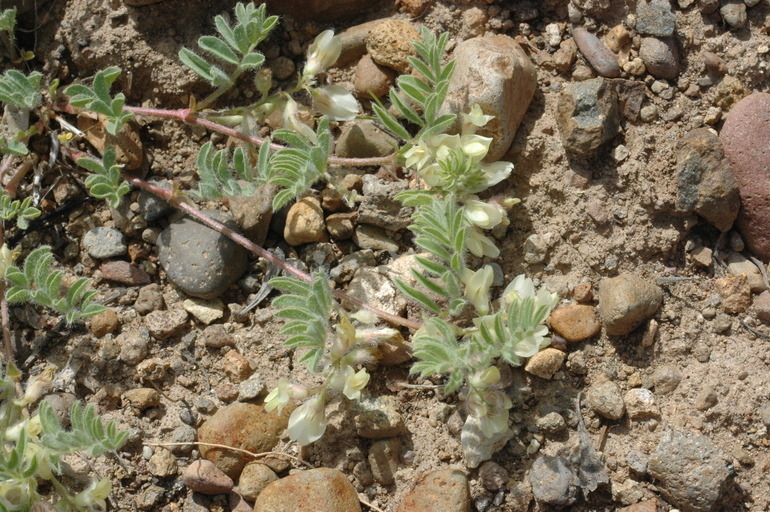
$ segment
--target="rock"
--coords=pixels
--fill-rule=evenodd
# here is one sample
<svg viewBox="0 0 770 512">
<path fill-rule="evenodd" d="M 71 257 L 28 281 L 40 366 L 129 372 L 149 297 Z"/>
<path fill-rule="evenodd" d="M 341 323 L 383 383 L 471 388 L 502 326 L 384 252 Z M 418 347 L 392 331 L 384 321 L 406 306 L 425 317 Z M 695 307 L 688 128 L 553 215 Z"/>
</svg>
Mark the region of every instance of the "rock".
<svg viewBox="0 0 770 512">
<path fill-rule="evenodd" d="M 670 38 L 661 39 L 650 37 L 642 38 L 639 54 L 647 69 L 654 77 L 672 80 L 678 76 L 680 67 L 678 50 L 675 41 Z"/>
<path fill-rule="evenodd" d="M 144 318 L 144 324 L 152 336 L 160 340 L 165 340 L 179 332 L 187 323 L 188 315 L 186 311 L 177 309 L 166 311 L 154 311 L 148 314 Z"/>
<path fill-rule="evenodd" d="M 395 472 L 397 471 L 399 463 L 399 452 L 401 448 L 401 441 L 397 438 L 379 440 L 374 442 L 369 449 L 368 460 L 374 478 L 380 485 L 391 485 L 395 483 Z"/>
<path fill-rule="evenodd" d="M 238 492 L 247 500 L 252 501 L 256 500 L 260 493 L 270 484 L 279 479 L 274 471 L 266 465 L 259 462 L 251 462 L 245 466 L 239 478 L 238 485 Z"/>
<path fill-rule="evenodd" d="M 625 405 L 618 385 L 614 381 L 606 380 L 593 385 L 588 389 L 587 396 L 588 403 L 592 410 L 603 417 L 612 420 L 618 420 L 622 418 L 625 413 Z"/>
<path fill-rule="evenodd" d="M 728 71 L 727 64 L 721 57 L 710 51 L 704 51 L 702 54 L 705 71 L 710 75 L 717 77 L 724 76 Z"/>
<path fill-rule="evenodd" d="M 378 128 L 372 121 L 359 121 L 345 124 L 335 147 L 335 152 L 338 156 L 348 158 L 358 158 L 381 157 L 392 154 L 398 146 L 398 142 L 392 137 Z"/>
<path fill-rule="evenodd" d="M 82 244 L 84 248 L 92 258 L 99 259 L 103 259 L 115 257 L 123 255 L 127 253 L 127 246 L 124 242 L 124 235 L 120 230 L 108 227 L 96 227 L 87 232 L 83 238 Z"/>
<path fill-rule="evenodd" d="M 705 411 L 716 405 L 718 401 L 717 395 L 713 388 L 706 386 L 699 392 L 696 398 L 695 405 L 696 409 L 700 411 Z"/>
<path fill-rule="evenodd" d="M 271 14 L 286 14 L 297 20 L 311 20 L 315 22 L 328 22 L 360 15 L 362 11 L 382 3 L 384 0 L 376 0 L 364 2 L 360 0 L 314 0 L 310 3 L 306 0 L 267 0 L 267 11 Z"/>
<path fill-rule="evenodd" d="M 467 40 L 459 44 L 454 51 L 454 58 L 457 64 L 449 86 L 445 101 L 440 111 L 441 114 L 453 113 L 458 115 L 458 121 L 452 130 L 459 131 L 460 114 L 469 112 L 477 103 L 485 114 L 496 116 L 476 132 L 480 135 L 493 138 L 485 161 L 492 162 L 500 160 L 507 151 L 530 103 L 537 87 L 537 77 L 536 68 L 518 43 L 513 39 L 503 34 L 487 37 L 479 37 Z"/>
<path fill-rule="evenodd" d="M 134 304 L 134 308 L 138 314 L 145 315 L 153 311 L 159 310 L 163 308 L 163 300 L 159 285 L 154 283 L 146 286 L 140 289 L 136 300 Z"/>
<path fill-rule="evenodd" d="M 383 250 L 395 252 L 399 251 L 399 245 L 391 238 L 387 236 L 384 229 L 379 227 L 364 224 L 360 224 L 356 229 L 352 237 L 353 242 L 361 249 Z"/>
<path fill-rule="evenodd" d="M 119 360 L 133 366 L 141 362 L 146 357 L 148 353 L 149 335 L 143 335 L 139 332 L 134 330 L 122 333 L 117 337 L 117 341 L 120 347 Z"/>
<path fill-rule="evenodd" d="M 571 306 L 561 307 L 554 310 L 550 317 L 549 321 L 552 329 L 569 342 L 577 342 L 585 340 L 598 334 L 601 329 L 601 325 L 597 318 L 595 308 L 587 305 L 569 305 Z"/>
<path fill-rule="evenodd" d="M 338 284 L 349 282 L 357 270 L 362 267 L 372 267 L 376 265 L 376 261 L 373 250 L 368 250 L 356 251 L 340 259 L 339 265 L 331 269 L 330 276 Z"/>
<path fill-rule="evenodd" d="M 108 308 L 101 313 L 91 318 L 90 323 L 90 328 L 92 332 L 97 338 L 101 338 L 107 334 L 115 331 L 120 325 L 120 321 L 116 313 L 113 309 Z"/>
<path fill-rule="evenodd" d="M 368 409 L 354 416 L 356 432 L 361 437 L 372 439 L 379 439 L 396 437 L 404 433 L 405 428 L 403 418 L 396 409 L 395 404 L 391 403 L 382 399 L 370 402 L 362 402 L 358 406 Z"/>
<path fill-rule="evenodd" d="M 553 55 L 553 62 L 556 69 L 561 73 L 567 73 L 575 62 L 577 57 L 577 52 L 578 48 L 573 38 L 562 42 L 557 51 Z"/>
<path fill-rule="evenodd" d="M 461 435 L 461 446 L 465 463 L 468 468 L 476 468 L 484 461 L 488 460 L 498 451 L 502 449 L 513 436 L 513 432 L 509 429 L 493 434 L 492 437 L 487 437 L 481 429 L 480 420 L 469 414 L 465 422 L 462 426 Z"/>
<path fill-rule="evenodd" d="M 654 394 L 650 391 L 643 388 L 635 388 L 628 391 L 624 396 L 624 401 L 628 417 L 632 419 L 646 419 L 660 416 L 660 412 Z"/>
<path fill-rule="evenodd" d="M 545 379 L 551 379 L 556 371 L 560 368 L 566 357 L 565 353 L 559 350 L 549 347 L 540 351 L 530 358 L 524 369 L 529 373 Z"/>
<path fill-rule="evenodd" d="M 418 32 L 407 20 L 388 19 L 372 28 L 366 43 L 366 49 L 375 63 L 391 68 L 401 73 L 410 73 L 411 66 L 408 61 L 408 56 L 417 56 L 411 42 L 415 40 L 422 40 Z"/>
<path fill-rule="evenodd" d="M 663 293 L 659 286 L 651 284 L 640 278 L 629 274 L 622 274 L 614 278 L 603 280 L 599 286 L 599 307 L 601 320 L 608 335 L 615 336 L 628 334 L 656 312 L 662 303 Z"/>
<path fill-rule="evenodd" d="M 143 411 L 148 408 L 160 405 L 160 400 L 161 396 L 159 392 L 152 388 L 134 388 L 126 391 L 123 396 L 125 400 L 131 404 L 137 411 Z"/>
<path fill-rule="evenodd" d="M 489 19 L 485 9 L 482 9 L 478 7 L 472 7 L 462 11 L 462 20 L 463 24 L 461 29 L 462 39 L 468 39 L 482 35 Z"/>
<path fill-rule="evenodd" d="M 225 373 L 233 383 L 238 384 L 248 379 L 252 371 L 248 360 L 236 350 L 229 350 L 225 356 L 222 366 Z"/>
<path fill-rule="evenodd" d="M 228 197 L 228 206 L 239 227 L 243 230 L 245 236 L 258 245 L 264 245 L 273 215 L 272 202 L 278 190 L 275 185 L 266 184 L 257 188 L 253 196 L 248 197 L 239 195 Z"/>
<path fill-rule="evenodd" d="M 178 467 L 175 456 L 171 452 L 171 451 L 163 447 L 156 447 L 154 452 L 148 462 L 147 466 L 150 473 L 154 476 L 164 478 L 176 475 L 178 471 Z"/>
<path fill-rule="evenodd" d="M 680 371 L 675 367 L 669 365 L 665 365 L 658 368 L 653 375 L 653 381 L 656 393 L 663 395 L 673 392 L 679 385 L 683 377 Z"/>
<path fill-rule="evenodd" d="M 770 223 L 770 145 L 770 93 L 755 93 L 739 101 L 728 114 L 720 135 L 726 156 L 731 165 L 738 184 L 742 208 L 738 217 L 738 226 L 748 248 L 763 261 L 770 259 L 770 233 L 766 228 Z"/>
<path fill-rule="evenodd" d="M 720 13 L 724 21 L 733 29 L 741 28 L 745 26 L 747 22 L 746 4 L 741 0 L 733 0 L 726 3 L 720 7 Z"/>
<path fill-rule="evenodd" d="M 509 475 L 507 470 L 495 462 L 489 461 L 482 464 L 479 469 L 479 478 L 484 488 L 490 491 L 497 491 L 506 486 L 509 480 Z"/>
<path fill-rule="evenodd" d="M 425 473 L 418 476 L 413 487 L 404 497 L 395 512 L 471 512 L 471 497 L 468 479 L 464 472 L 456 469 L 448 468 Z"/>
<path fill-rule="evenodd" d="M 374 97 L 378 98 L 388 93 L 391 87 L 395 84 L 397 73 L 392 69 L 376 64 L 373 60 L 370 55 L 366 54 L 359 61 L 355 69 L 354 88 L 354 92 L 359 98 L 370 99 Z"/>
<path fill-rule="evenodd" d="M 676 16 L 672 11 L 669 0 L 652 0 L 644 2 L 640 2 L 637 6 L 636 12 L 637 18 L 635 29 L 640 33 L 644 35 L 663 37 L 670 37 L 674 35 Z"/>
<path fill-rule="evenodd" d="M 572 31 L 573 36 L 578 48 L 592 67 L 596 70 L 599 75 L 606 77 L 613 78 L 620 75 L 620 69 L 616 55 L 597 37 L 582 27 L 575 27 Z"/>
<path fill-rule="evenodd" d="M 159 260 L 166 272 L 169 280 L 189 295 L 206 299 L 217 297 L 240 278 L 248 267 L 248 252 L 241 246 L 218 232 L 190 218 L 184 218 L 174 222 L 162 232 L 158 239 L 158 252 Z M 215 210 L 203 212 L 232 230 L 238 231 L 235 221 L 230 215 L 220 211 Z"/>
<path fill-rule="evenodd" d="M 617 96 L 615 91 L 610 82 L 601 77 L 572 84 L 563 90 L 558 99 L 556 121 L 565 150 L 569 153 L 578 156 L 589 156 L 594 153 L 597 148 L 614 137 L 620 130 L 620 120 Z"/>
<path fill-rule="evenodd" d="M 406 309 L 406 301 L 389 279 L 372 268 L 366 268 L 359 268 L 346 289 L 346 293 L 352 297 L 362 301 L 382 310 L 399 316 Z"/>
<path fill-rule="evenodd" d="M 208 325 L 224 316 L 224 303 L 218 299 L 202 299 L 197 297 L 184 300 L 182 304 L 185 311 L 192 315 L 204 325 Z"/>
<path fill-rule="evenodd" d="M 759 295 L 754 302 L 754 309 L 755 309 L 757 318 L 763 322 L 770 323 L 770 291 L 763 291 Z"/>
<path fill-rule="evenodd" d="M 62 428 L 66 429 L 71 425 L 70 416 L 71 408 L 78 399 L 77 396 L 71 393 L 60 392 L 47 394 L 43 399 L 49 404 Z"/>
<path fill-rule="evenodd" d="M 333 67 L 342 67 L 357 59 L 366 53 L 366 43 L 373 28 L 382 23 L 386 19 L 378 19 L 353 26 L 344 31 L 338 35 L 342 49 L 339 57 Z"/>
<path fill-rule="evenodd" d="M 225 494 L 231 491 L 234 486 L 233 480 L 221 470 L 217 468 L 215 464 L 208 460 L 195 460 L 184 471 L 182 475 L 182 481 L 186 487 L 195 492 L 208 495 Z"/>
<path fill-rule="evenodd" d="M 103 262 L 98 269 L 102 272 L 103 279 L 117 282 L 131 286 L 146 285 L 153 281 L 147 272 L 130 262 L 119 260 Z"/>
<path fill-rule="evenodd" d="M 722 232 L 729 230 L 737 217 L 740 206 L 738 184 L 729 163 L 725 158 L 723 149 L 718 136 L 707 127 L 691 131 L 681 141 L 677 157 L 677 173 L 679 189 L 678 198 L 680 208 L 686 211 L 694 211 L 710 222 Z"/>
<path fill-rule="evenodd" d="M 159 502 L 163 499 L 166 494 L 166 490 L 164 488 L 157 485 L 152 484 L 145 488 L 136 496 L 135 503 L 139 510 L 155 510 Z"/>
<path fill-rule="evenodd" d="M 546 434 L 557 434 L 563 432 L 567 427 L 566 422 L 563 416 L 557 412 L 553 411 L 537 419 L 536 424 L 537 428 L 542 432 Z"/>
<path fill-rule="evenodd" d="M 745 274 L 718 279 L 715 282 L 717 290 L 721 298 L 721 305 L 724 312 L 728 314 L 736 314 L 745 312 L 751 304 L 751 292 L 748 280 Z"/>
<path fill-rule="evenodd" d="M 211 325 L 205 328 L 202 333 L 200 338 L 205 346 L 213 348 L 221 348 L 227 346 L 235 346 L 235 340 L 231 334 L 230 335 L 220 323 L 215 325 Z"/>
<path fill-rule="evenodd" d="M 189 442 L 190 444 L 172 446 L 171 451 L 178 455 L 189 455 L 192 451 L 194 447 L 194 443 L 197 438 L 197 434 L 196 429 L 189 425 L 181 425 L 173 431 L 171 438 L 171 443 L 182 443 Z"/>
<path fill-rule="evenodd" d="M 242 402 L 254 399 L 261 395 L 265 387 L 264 382 L 259 374 L 252 374 L 247 379 L 242 382 L 240 382 L 238 387 L 239 391 L 238 400 Z"/>
<path fill-rule="evenodd" d="M 198 433 L 199 441 L 225 445 L 246 450 L 256 454 L 269 451 L 279 442 L 279 436 L 287 426 L 289 416 L 294 408 L 292 404 L 287 405 L 280 413 L 275 410 L 267 414 L 262 405 L 236 402 L 220 409 L 202 424 Z M 203 457 L 211 461 L 231 478 L 237 478 L 245 464 L 245 456 L 240 453 L 212 447 L 201 446 L 200 450 Z"/>
<path fill-rule="evenodd" d="M 169 361 L 158 358 L 153 358 L 142 361 L 136 366 L 136 374 L 135 378 L 141 382 L 146 381 L 159 381 L 164 379 L 170 366 Z"/>
<path fill-rule="evenodd" d="M 545 260 L 548 250 L 548 244 L 545 238 L 536 233 L 528 236 L 525 240 L 523 248 L 525 262 L 530 265 L 541 263 Z"/>
<path fill-rule="evenodd" d="M 704 247 L 698 247 L 691 252 L 690 256 L 695 264 L 701 267 L 705 267 L 707 268 L 711 266 L 713 262 L 713 252 L 710 248 Z"/>
<path fill-rule="evenodd" d="M 578 497 L 579 481 L 571 464 L 562 457 L 554 456 L 542 456 L 534 461 L 529 473 L 529 480 L 535 499 L 540 503 L 562 507 L 574 504 Z"/>
<path fill-rule="evenodd" d="M 574 4 L 579 8 L 592 14 L 597 16 L 602 14 L 610 8 L 611 4 L 611 0 L 575 0 Z"/>
<path fill-rule="evenodd" d="M 717 508 L 730 481 L 730 477 L 726 462 L 722 456 L 707 437 L 690 431 L 669 430 L 664 432 L 659 443 L 650 458 L 647 468 L 649 475 L 659 482 L 659 488 L 664 498 L 673 504 L 687 512 L 706 512 Z"/>
<path fill-rule="evenodd" d="M 253 510 L 252 504 L 244 499 L 241 495 L 234 491 L 229 493 L 228 500 L 228 504 L 230 508 L 230 512 L 252 512 Z"/>
<path fill-rule="evenodd" d="M 259 495 L 254 505 L 254 512 L 361 512 L 359 501 L 355 490 L 344 474 L 334 469 L 326 468 L 319 468 L 310 470 L 301 471 L 275 481 L 266 487 Z"/>
<path fill-rule="evenodd" d="M 334 240 L 345 240 L 349 238 L 353 235 L 355 227 L 355 222 L 357 218 L 357 213 L 353 212 L 348 213 L 337 213 L 327 216 L 325 221 L 328 232 Z"/>
<path fill-rule="evenodd" d="M 605 41 L 607 46 L 612 52 L 617 53 L 622 50 L 626 50 L 630 47 L 632 40 L 629 32 L 624 25 L 617 25 L 608 31 L 605 37 Z"/>
<path fill-rule="evenodd" d="M 655 499 L 651 499 L 653 500 L 644 501 L 619 509 L 618 512 L 659 512 L 659 502 Z M 681 6 L 681 0 L 680 3 Z"/>
<path fill-rule="evenodd" d="M 294 75 L 296 68 L 294 61 L 287 57 L 283 56 L 279 56 L 274 59 L 269 59 L 267 64 L 274 77 L 279 80 L 285 80 Z"/>
<path fill-rule="evenodd" d="M 286 222 L 284 230 L 284 238 L 288 244 L 294 246 L 314 242 L 328 242 L 329 238 L 326 229 L 322 210 L 320 202 L 316 197 L 309 196 L 303 198 L 290 207 L 286 218 Z"/>
<path fill-rule="evenodd" d="M 176 210 L 169 202 L 162 199 L 158 196 L 143 189 L 139 191 L 138 202 L 141 214 L 147 222 L 152 222 Z M 148 182 L 160 188 L 171 190 L 174 185 L 166 179 L 150 178 Z"/>
<path fill-rule="evenodd" d="M 390 230 L 405 230 L 411 223 L 411 217 L 414 207 L 405 207 L 402 202 L 396 199 L 396 195 L 408 189 L 405 182 L 385 182 L 372 175 L 365 175 L 362 180 L 362 191 L 363 195 L 358 210 L 358 223 L 371 225 Z"/>
<path fill-rule="evenodd" d="M 751 292 L 756 293 L 760 293 L 766 289 L 763 277 L 759 269 L 754 263 L 738 252 L 729 251 L 726 262 L 733 275 L 746 275 Z"/>
<path fill-rule="evenodd" d="M 426 8 L 427 9 L 432 2 L 432 0 L 401 0 L 400 4 L 402 9 L 407 13 L 413 18 L 415 18 L 422 14 Z"/>
</svg>

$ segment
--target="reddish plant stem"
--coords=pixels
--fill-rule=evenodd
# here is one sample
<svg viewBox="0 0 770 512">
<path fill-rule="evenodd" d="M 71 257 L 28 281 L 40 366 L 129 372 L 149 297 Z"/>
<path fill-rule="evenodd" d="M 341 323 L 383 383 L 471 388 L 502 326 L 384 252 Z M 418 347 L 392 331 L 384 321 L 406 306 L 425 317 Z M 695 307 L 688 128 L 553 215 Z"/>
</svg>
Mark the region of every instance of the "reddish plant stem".
<svg viewBox="0 0 770 512">
<path fill-rule="evenodd" d="M 125 107 L 125 109 L 139 115 L 158 117 L 178 120 L 191 125 L 200 126 L 223 134 L 241 140 L 251 143 L 259 147 L 265 142 L 264 138 L 242 133 L 235 129 L 198 116 L 188 108 L 184 109 L 172 110 L 137 107 Z M 386 165 L 394 162 L 394 154 L 385 157 L 359 158 L 330 157 L 328 161 L 331 165 L 357 167 Z M 286 148 L 279 144 L 271 143 L 271 149 L 275 151 Z"/>
<path fill-rule="evenodd" d="M 221 233 L 258 256 L 262 257 L 304 282 L 312 283 L 312 276 L 292 266 L 263 248 L 206 215 L 179 196 L 175 195 L 173 190 L 165 189 L 147 182 L 132 174 L 125 172 L 120 175 L 126 181 L 163 199 L 205 225 Z M 350 296 L 339 290 L 331 290 L 337 298 L 372 312 L 381 318 L 396 325 L 407 327 L 415 330 L 421 328 L 423 324 L 388 313 Z M 82 157 L 95 158 L 80 151 L 69 148 L 63 148 L 62 152 L 66 152 L 75 161 Z"/>
</svg>

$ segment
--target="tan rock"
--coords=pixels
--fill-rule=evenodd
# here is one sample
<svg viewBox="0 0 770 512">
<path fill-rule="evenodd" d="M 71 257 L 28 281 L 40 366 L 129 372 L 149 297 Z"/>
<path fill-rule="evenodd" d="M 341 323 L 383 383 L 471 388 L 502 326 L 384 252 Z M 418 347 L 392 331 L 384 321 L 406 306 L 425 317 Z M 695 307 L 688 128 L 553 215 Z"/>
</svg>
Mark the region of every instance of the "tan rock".
<svg viewBox="0 0 770 512">
<path fill-rule="evenodd" d="M 707 268 L 711 266 L 713 261 L 713 252 L 710 248 L 704 247 L 698 247 L 691 252 L 690 255 L 691 258 L 696 265 Z"/>
<path fill-rule="evenodd" d="M 585 305 L 571 305 L 557 309 L 550 315 L 550 324 L 552 329 L 569 342 L 579 342 L 597 335 L 600 331 L 601 325 L 596 315 L 596 311 L 593 306 Z"/>
<path fill-rule="evenodd" d="M 311 470 L 299 472 L 278 480 L 267 486 L 259 495 L 254 505 L 254 512 L 361 512 L 360 504 L 355 490 L 344 474 L 334 469 L 326 468 L 319 468 Z"/>
<path fill-rule="evenodd" d="M 287 214 L 286 223 L 284 230 L 284 238 L 288 244 L 294 246 L 314 242 L 327 242 L 329 239 L 326 229 L 320 201 L 314 197 L 306 197 L 292 205 Z"/>
<path fill-rule="evenodd" d="M 120 322 L 116 312 L 112 309 L 109 308 L 96 316 L 92 317 L 90 325 L 91 330 L 96 337 L 100 338 L 115 331 L 120 326 Z"/>
<path fill-rule="evenodd" d="M 747 278 L 751 292 L 756 293 L 764 291 L 766 287 L 760 269 L 753 262 L 738 252 L 730 251 L 726 262 L 731 272 L 735 275 L 745 274 Z"/>
<path fill-rule="evenodd" d="M 124 170 L 137 170 L 143 162 L 143 149 L 139 133 L 139 125 L 133 120 L 129 120 L 115 136 L 106 131 L 107 118 L 102 114 L 82 113 L 77 117 L 78 128 L 85 133 L 86 139 L 103 155 L 106 148 L 111 145 L 116 149 L 116 163 L 124 165 Z"/>
<path fill-rule="evenodd" d="M 235 350 L 229 350 L 224 358 L 223 367 L 225 373 L 233 383 L 238 384 L 246 380 L 251 375 L 252 370 L 248 361 L 246 358 Z"/>
<path fill-rule="evenodd" d="M 380 65 L 389 67 L 401 73 L 409 73 L 411 66 L 408 61 L 407 57 L 417 55 L 411 43 L 415 40 L 421 40 L 419 33 L 407 20 L 389 19 L 373 28 L 366 43 L 366 47 L 374 62 Z"/>
<path fill-rule="evenodd" d="M 240 476 L 238 484 L 238 492 L 246 499 L 252 501 L 256 500 L 260 493 L 271 483 L 279 478 L 272 469 L 266 465 L 260 462 L 252 462 L 245 466 Z"/>
<path fill-rule="evenodd" d="M 722 301 L 722 308 L 725 313 L 732 314 L 742 313 L 747 310 L 751 303 L 751 292 L 748 279 L 745 274 L 715 280 L 717 289 Z"/>
<path fill-rule="evenodd" d="M 532 374 L 545 379 L 551 379 L 553 375 L 562 365 L 566 357 L 566 353 L 554 348 L 547 348 L 542 350 L 530 358 L 525 367 L 525 371 Z"/>
<path fill-rule="evenodd" d="M 404 496 L 396 512 L 471 512 L 471 497 L 467 475 L 460 470 L 449 468 L 423 474 L 417 478 L 414 487 Z"/>
</svg>

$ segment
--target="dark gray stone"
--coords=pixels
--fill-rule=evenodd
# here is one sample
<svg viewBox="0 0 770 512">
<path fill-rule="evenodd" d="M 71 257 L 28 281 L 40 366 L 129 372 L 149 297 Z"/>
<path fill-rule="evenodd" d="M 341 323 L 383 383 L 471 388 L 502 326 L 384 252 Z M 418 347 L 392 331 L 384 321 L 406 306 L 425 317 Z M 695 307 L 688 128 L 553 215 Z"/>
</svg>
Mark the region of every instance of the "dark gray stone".
<svg viewBox="0 0 770 512">
<path fill-rule="evenodd" d="M 90 230 L 83 238 L 83 246 L 90 256 L 97 259 L 103 259 L 115 257 L 123 255 L 127 253 L 127 247 L 125 243 L 123 234 L 120 230 L 109 227 L 97 227 Z"/>
<path fill-rule="evenodd" d="M 636 11 L 637 21 L 635 27 L 638 32 L 645 35 L 664 37 L 669 37 L 674 34 L 676 17 L 672 11 L 669 0 L 653 0 L 638 2 Z"/>
<path fill-rule="evenodd" d="M 564 458 L 556 456 L 543 456 L 534 461 L 530 471 L 529 479 L 533 495 L 537 501 L 548 505 L 565 506 L 575 503 L 578 497 L 578 479 L 572 466 Z"/>
<path fill-rule="evenodd" d="M 709 512 L 719 505 L 730 478 L 725 459 L 718 451 L 707 437 L 690 431 L 669 430 L 664 432 L 655 451 L 651 456 L 646 469 L 650 476 L 659 481 L 659 487 L 663 496 L 674 505 L 686 512 Z"/>
<path fill-rule="evenodd" d="M 620 131 L 620 120 L 617 96 L 614 88 L 611 83 L 602 77 L 573 84 L 562 92 L 559 98 L 556 119 L 565 149 L 568 153 L 579 156 L 589 156 L 600 146 L 614 137 Z"/>
<path fill-rule="evenodd" d="M 678 199 L 680 208 L 686 211 L 694 211 L 710 222 L 722 232 L 728 231 L 736 220 L 741 205 L 737 180 L 729 163 L 725 158 L 723 147 L 718 136 L 706 127 L 692 131 L 683 138 L 677 156 L 677 174 L 679 189 Z"/>
<path fill-rule="evenodd" d="M 247 251 L 242 247 L 218 232 L 190 218 L 184 218 L 173 223 L 160 234 L 157 245 L 159 260 L 170 280 L 188 295 L 207 299 L 217 297 L 244 274 L 248 265 Z M 230 215 L 213 209 L 204 213 L 233 230 L 238 230 L 235 221 Z"/>
<path fill-rule="evenodd" d="M 176 210 L 171 204 L 152 193 L 145 190 L 141 190 L 138 199 L 141 214 L 147 222 L 152 222 Z M 171 190 L 173 187 L 172 183 L 164 179 L 151 180 L 149 182 L 164 189 Z"/>
</svg>

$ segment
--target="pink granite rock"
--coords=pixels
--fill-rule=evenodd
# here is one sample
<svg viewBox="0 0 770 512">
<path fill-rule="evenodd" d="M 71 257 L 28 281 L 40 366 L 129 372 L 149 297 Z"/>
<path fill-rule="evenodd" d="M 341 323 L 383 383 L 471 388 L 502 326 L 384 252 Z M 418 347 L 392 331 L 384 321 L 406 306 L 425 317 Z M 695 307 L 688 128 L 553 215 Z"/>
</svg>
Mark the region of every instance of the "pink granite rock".
<svg viewBox="0 0 770 512">
<path fill-rule="evenodd" d="M 770 93 L 756 93 L 746 97 L 737 103 L 728 114 L 720 135 L 726 157 L 731 164 L 738 184 L 742 207 L 738 217 L 738 226 L 749 249 L 766 262 L 770 257 L 770 232 L 767 228 L 770 223 Z"/>
</svg>

